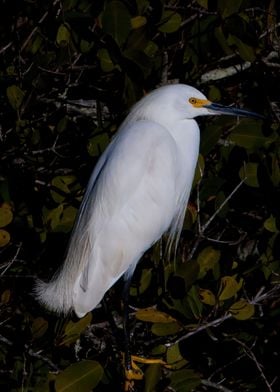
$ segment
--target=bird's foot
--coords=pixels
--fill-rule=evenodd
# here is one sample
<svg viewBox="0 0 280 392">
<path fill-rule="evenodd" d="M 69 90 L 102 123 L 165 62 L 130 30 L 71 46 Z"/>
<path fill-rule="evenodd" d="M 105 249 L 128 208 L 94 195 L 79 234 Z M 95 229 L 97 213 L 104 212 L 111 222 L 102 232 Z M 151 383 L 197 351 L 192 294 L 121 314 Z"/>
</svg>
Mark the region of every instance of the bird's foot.
<svg viewBox="0 0 280 392">
<path fill-rule="evenodd" d="M 141 380 L 144 378 L 144 373 L 136 363 L 149 364 L 147 365 L 156 364 L 160 364 L 164 366 L 166 368 L 171 368 L 171 366 L 169 365 L 164 361 L 160 359 L 155 359 L 141 357 L 133 355 L 131 357 L 131 365 L 130 367 L 125 369 L 125 384 L 124 391 L 127 392 L 132 392 L 134 389 L 134 381 Z"/>
</svg>

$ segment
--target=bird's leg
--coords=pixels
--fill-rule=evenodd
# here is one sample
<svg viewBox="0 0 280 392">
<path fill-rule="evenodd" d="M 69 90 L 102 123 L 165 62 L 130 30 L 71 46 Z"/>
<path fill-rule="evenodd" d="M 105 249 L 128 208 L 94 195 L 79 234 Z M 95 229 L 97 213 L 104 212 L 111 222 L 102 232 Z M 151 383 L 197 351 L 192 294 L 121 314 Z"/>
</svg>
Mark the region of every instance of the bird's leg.
<svg viewBox="0 0 280 392">
<path fill-rule="evenodd" d="M 130 286 L 132 278 L 132 275 L 125 280 L 123 295 L 124 306 L 123 313 L 123 320 L 124 342 L 124 356 L 125 378 L 126 378 L 125 382 L 124 391 L 133 391 L 134 381 L 143 379 L 144 375 L 140 368 L 133 362 L 130 350 L 130 343 L 129 320 L 129 294 Z"/>
<path fill-rule="evenodd" d="M 128 371 L 132 369 L 131 360 L 130 343 L 129 322 L 129 296 L 130 286 L 132 278 L 132 276 L 128 278 L 125 281 L 123 292 L 123 299 L 124 303 L 123 314 L 123 320 L 124 342 L 124 360 L 125 370 Z"/>
<path fill-rule="evenodd" d="M 149 359 L 133 355 L 131 355 L 130 346 L 129 320 L 129 293 L 132 276 L 128 277 L 125 281 L 123 292 L 123 300 L 124 304 L 123 313 L 123 320 L 124 342 L 124 357 L 125 377 L 124 392 L 132 392 L 134 389 L 134 381 L 138 380 L 142 380 L 144 377 L 144 373 L 136 363 L 149 364 L 160 364 L 167 368 L 172 368 L 166 362 L 160 359 Z"/>
</svg>

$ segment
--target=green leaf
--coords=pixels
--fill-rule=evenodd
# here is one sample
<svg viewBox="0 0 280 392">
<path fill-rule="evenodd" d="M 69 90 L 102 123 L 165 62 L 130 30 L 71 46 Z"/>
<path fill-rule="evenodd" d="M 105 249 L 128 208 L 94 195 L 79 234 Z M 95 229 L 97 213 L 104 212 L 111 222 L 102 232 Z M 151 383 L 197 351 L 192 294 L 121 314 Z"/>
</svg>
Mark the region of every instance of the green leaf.
<svg viewBox="0 0 280 392">
<path fill-rule="evenodd" d="M 168 348 L 166 354 L 166 359 L 168 364 L 173 366 L 175 364 L 184 359 L 181 354 L 178 343 L 174 344 L 169 347 Z"/>
<path fill-rule="evenodd" d="M 53 210 L 48 211 L 46 218 L 47 223 L 49 224 L 51 229 L 55 231 L 56 228 L 59 224 L 63 210 L 63 203 L 56 208 L 52 209 Z"/>
<path fill-rule="evenodd" d="M 280 182 L 280 170 L 279 159 L 276 153 L 271 153 L 270 155 L 269 153 L 271 160 L 271 179 L 275 187 L 279 186 Z"/>
<path fill-rule="evenodd" d="M 226 18 L 236 13 L 238 13 L 240 7 L 243 1 L 244 0 L 236 0 L 232 1 L 224 0 L 218 0 L 218 9 L 222 17 L 222 18 Z"/>
<path fill-rule="evenodd" d="M 219 250 L 214 249 L 214 248 L 209 246 L 209 247 L 204 248 L 199 254 L 197 260 L 199 264 L 200 268 L 200 277 L 204 277 L 209 270 L 213 270 L 213 269 L 220 259 L 221 253 Z"/>
<path fill-rule="evenodd" d="M 220 191 L 217 195 L 215 201 L 215 210 L 217 211 L 224 202 L 226 198 L 224 192 Z M 227 202 L 220 211 L 219 210 L 218 216 L 222 218 L 224 218 L 226 217 L 229 210 L 229 207 Z"/>
<path fill-rule="evenodd" d="M 33 40 L 32 44 L 30 48 L 30 51 L 33 53 L 31 54 L 36 54 L 37 52 L 40 48 L 43 41 L 43 39 L 41 35 L 37 34 Z"/>
<path fill-rule="evenodd" d="M 56 42 L 60 47 L 64 47 L 68 45 L 70 41 L 71 37 L 70 28 L 70 26 L 65 24 L 61 24 L 58 29 L 56 37 Z"/>
<path fill-rule="evenodd" d="M 197 57 L 195 52 L 194 51 L 191 46 L 187 45 L 185 47 L 183 58 L 183 64 L 186 64 L 192 60 L 195 65 L 196 62 L 194 60 L 195 57 Z"/>
<path fill-rule="evenodd" d="M 255 309 L 253 304 L 248 303 L 248 301 L 244 299 L 241 299 L 233 304 L 230 308 L 229 310 L 235 319 L 240 320 L 246 320 L 250 318 L 254 315 Z"/>
<path fill-rule="evenodd" d="M 233 51 L 228 44 L 227 39 L 223 31 L 222 26 L 218 26 L 220 27 L 215 28 L 215 30 L 214 34 L 217 41 L 222 49 L 226 55 L 230 55 Z"/>
<path fill-rule="evenodd" d="M 100 62 L 100 64 L 102 71 L 106 72 L 110 72 L 115 68 L 116 68 L 114 63 L 112 62 L 111 58 L 107 49 L 103 48 L 102 48 L 98 50 L 97 55 L 98 58 Z"/>
<path fill-rule="evenodd" d="M 32 334 L 32 338 L 35 339 L 41 338 L 44 335 L 48 328 L 48 321 L 41 317 L 38 317 L 33 320 L 31 328 Z"/>
<path fill-rule="evenodd" d="M 274 233 L 278 232 L 280 230 L 277 227 L 276 222 L 276 218 L 274 216 L 270 215 L 270 217 L 265 220 L 264 224 L 264 228 L 268 231 Z"/>
<path fill-rule="evenodd" d="M 196 206 L 190 203 L 189 203 L 187 207 L 186 216 L 185 215 L 184 225 L 184 229 L 189 230 L 190 230 L 195 222 L 196 222 L 197 218 L 197 210 Z"/>
<path fill-rule="evenodd" d="M 146 26 L 147 21 L 146 17 L 138 15 L 139 16 L 136 16 L 132 18 L 131 19 L 131 25 L 132 29 L 137 29 L 143 27 L 145 24 Z"/>
<path fill-rule="evenodd" d="M 62 203 L 65 199 L 67 194 L 70 194 L 70 187 L 68 187 L 76 182 L 76 177 L 72 175 L 66 175 L 64 176 L 57 176 L 52 179 L 51 184 L 53 187 L 60 191 L 61 191 L 61 193 L 52 189 L 50 193 L 54 201 L 58 203 Z"/>
<path fill-rule="evenodd" d="M 207 178 L 203 179 L 201 184 L 202 184 L 200 191 L 200 197 L 202 201 L 206 201 L 215 199 L 217 194 L 222 188 L 225 182 L 225 180 L 221 178 L 216 175 L 214 176 L 212 175 Z"/>
<path fill-rule="evenodd" d="M 246 44 L 237 37 L 235 36 L 230 34 L 227 40 L 228 45 L 231 46 L 235 46 L 238 50 L 240 57 L 245 61 L 253 62 L 254 61 L 256 57 L 254 49 L 250 46 Z"/>
<path fill-rule="evenodd" d="M 144 53 L 149 57 L 152 58 L 159 52 L 159 48 L 157 44 L 152 41 L 148 41 L 148 42 L 144 49 Z"/>
<path fill-rule="evenodd" d="M 196 0 L 196 4 L 197 3 L 203 8 L 208 9 L 208 0 Z"/>
<path fill-rule="evenodd" d="M 191 392 L 195 390 L 200 384 L 201 382 L 200 377 L 194 370 L 190 369 L 182 369 L 184 370 L 179 370 L 171 373 L 170 378 L 171 381 L 170 386 L 177 392 Z"/>
<path fill-rule="evenodd" d="M 257 163 L 247 162 L 245 166 L 241 167 L 239 171 L 239 176 L 241 180 L 244 180 L 245 184 L 251 187 L 258 188 L 259 186 L 258 178 L 257 174 L 258 170 L 258 165 Z"/>
<path fill-rule="evenodd" d="M 159 24 L 158 30 L 161 32 L 166 33 L 171 33 L 175 32 L 180 28 L 182 20 L 181 15 L 173 11 L 168 10 L 163 12 L 161 20 Z"/>
<path fill-rule="evenodd" d="M 177 333 L 182 329 L 180 325 L 176 322 L 173 322 L 169 323 L 154 323 L 152 326 L 151 330 L 154 335 L 159 336 L 163 336 L 172 335 Z"/>
<path fill-rule="evenodd" d="M 223 301 L 231 298 L 236 295 L 236 294 L 240 289 L 242 286 L 243 282 L 242 278 L 240 282 L 237 282 L 235 278 L 232 276 L 225 276 L 221 278 L 221 282 L 218 297 L 220 301 Z"/>
<path fill-rule="evenodd" d="M 166 313 L 164 312 L 159 311 L 156 309 L 152 307 L 143 309 L 138 310 L 135 314 L 135 317 L 139 320 L 147 322 L 158 323 L 170 323 L 175 321 L 176 323 L 176 319 L 175 319 Z"/>
<path fill-rule="evenodd" d="M 93 314 L 89 313 L 88 314 L 77 322 L 75 322 L 69 321 L 66 325 L 63 338 L 59 345 L 62 345 L 69 346 L 77 341 L 82 333 L 92 321 L 92 315 Z"/>
<path fill-rule="evenodd" d="M 208 96 L 209 100 L 210 100 L 214 102 L 220 101 L 221 99 L 221 93 L 220 89 L 213 85 L 211 85 L 208 92 Z"/>
<path fill-rule="evenodd" d="M 82 39 L 80 43 L 80 48 L 82 53 L 88 53 L 93 47 L 93 42 L 89 42 L 86 40 Z"/>
<path fill-rule="evenodd" d="M 192 286 L 187 295 L 186 301 L 191 311 L 192 315 L 193 316 L 197 319 L 199 319 L 201 316 L 203 308 L 203 306 L 200 300 L 199 296 L 199 292 L 197 287 L 196 286 Z"/>
<path fill-rule="evenodd" d="M 0 248 L 6 246 L 10 241 L 10 235 L 6 230 L 0 229 Z"/>
<path fill-rule="evenodd" d="M 1 179 L 0 177 L 0 196 L 3 202 L 9 202 L 11 199 L 9 189 L 9 184 L 7 180 L 2 177 Z"/>
<path fill-rule="evenodd" d="M 103 369 L 101 365 L 96 361 L 89 360 L 85 360 L 80 362 L 73 364 L 68 367 L 61 373 L 56 377 L 55 386 L 56 392 L 75 392 L 80 391 L 85 392 L 89 392 L 98 385 L 103 376 Z"/>
<path fill-rule="evenodd" d="M 68 118 L 67 116 L 63 116 L 58 122 L 56 128 L 57 128 L 57 132 L 60 133 L 61 133 L 67 129 L 68 123 Z"/>
<path fill-rule="evenodd" d="M 244 148 L 251 151 L 255 151 L 261 147 L 268 148 L 271 144 L 277 140 L 277 136 L 276 133 L 272 133 L 269 137 L 263 135 L 262 130 L 262 122 L 248 119 L 242 119 L 231 133 L 228 138 L 229 143 L 233 143 L 236 145 Z"/>
<path fill-rule="evenodd" d="M 199 154 L 198 160 L 195 172 L 193 183 L 193 187 L 202 179 L 205 167 L 205 161 L 203 155 Z"/>
<path fill-rule="evenodd" d="M 199 289 L 199 295 L 201 302 L 208 305 L 213 306 L 216 304 L 216 299 L 214 294 L 210 290 L 206 289 Z"/>
<path fill-rule="evenodd" d="M 190 260 L 186 262 L 181 264 L 180 264 L 176 270 L 175 276 L 179 276 L 184 278 L 185 283 L 187 291 L 190 287 L 191 287 L 196 280 L 198 276 L 200 269 L 200 267 L 197 261 L 198 260 Z"/>
<path fill-rule="evenodd" d="M 6 91 L 7 97 L 11 106 L 14 108 L 12 109 L 18 110 L 20 107 L 23 101 L 24 96 L 24 92 L 17 86 L 15 85 L 11 85 L 13 86 L 9 86 Z"/>
<path fill-rule="evenodd" d="M 0 299 L 1 305 L 6 304 L 8 304 L 10 302 L 11 296 L 11 291 L 8 289 L 4 290 L 1 294 L 1 298 Z"/>
<path fill-rule="evenodd" d="M 74 224 L 77 213 L 77 208 L 76 208 L 72 206 L 66 206 L 63 210 L 60 221 L 58 225 L 54 230 L 54 231 L 59 232 L 69 233 L 72 229 Z"/>
<path fill-rule="evenodd" d="M 105 149 L 109 143 L 110 140 L 108 134 L 104 132 L 104 133 L 97 135 L 89 139 L 87 146 L 87 150 L 90 156 L 99 157 L 101 154 Z"/>
<path fill-rule="evenodd" d="M 62 232 L 66 233 L 70 232 L 73 226 L 77 212 L 77 208 L 70 206 L 65 206 L 64 204 L 60 204 L 58 207 L 46 212 L 46 220 L 49 225 L 51 230 L 54 232 Z"/>
<path fill-rule="evenodd" d="M 112 36 L 120 47 L 124 44 L 128 37 L 129 33 L 131 29 L 131 17 L 129 12 L 125 5 L 120 1 L 114 0 L 107 4 L 107 5 L 102 16 L 102 26 L 104 31 Z"/>
<path fill-rule="evenodd" d="M 215 147 L 222 134 L 224 130 L 232 125 L 232 120 L 231 120 L 225 116 L 224 116 L 214 120 L 214 122 L 207 125 L 206 129 L 202 132 L 201 137 L 201 145 L 200 150 L 202 155 L 205 156 Z"/>
<path fill-rule="evenodd" d="M 9 204 L 7 203 L 3 203 L 3 204 L 0 208 L 0 228 L 4 227 L 8 225 L 12 222 L 13 218 L 13 213 Z"/>
<path fill-rule="evenodd" d="M 136 66 L 140 68 L 146 78 L 150 73 L 152 68 L 152 63 L 150 57 L 145 54 L 146 53 L 141 50 L 134 49 L 124 50 L 124 56 L 128 59 L 132 61 Z"/>
<path fill-rule="evenodd" d="M 167 350 L 167 349 L 164 344 L 160 344 L 151 349 L 151 355 L 156 356 L 161 356 L 161 357 L 165 355 Z"/>
<path fill-rule="evenodd" d="M 145 372 L 145 378 L 144 376 L 145 383 L 144 392 L 154 392 L 156 387 L 156 386 L 161 378 L 162 374 L 161 365 L 159 364 L 153 364 L 148 366 Z"/>
<path fill-rule="evenodd" d="M 152 277 L 152 271 L 151 267 L 150 269 L 143 268 L 145 269 L 142 269 L 141 274 L 140 283 L 138 287 L 131 287 L 130 290 L 130 295 L 135 296 L 136 296 L 139 294 L 143 294 L 147 289 L 150 285 Z"/>
</svg>

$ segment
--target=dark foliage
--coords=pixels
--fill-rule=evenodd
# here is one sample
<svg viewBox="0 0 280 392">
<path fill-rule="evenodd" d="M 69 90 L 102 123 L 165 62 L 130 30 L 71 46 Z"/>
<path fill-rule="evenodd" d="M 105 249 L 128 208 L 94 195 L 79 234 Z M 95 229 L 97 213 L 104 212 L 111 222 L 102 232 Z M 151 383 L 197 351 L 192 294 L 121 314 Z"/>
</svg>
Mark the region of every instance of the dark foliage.
<svg viewBox="0 0 280 392">
<path fill-rule="evenodd" d="M 93 167 L 132 104 L 157 85 L 180 81 L 198 87 L 213 101 L 243 106 L 265 115 L 266 121 L 238 120 L 225 117 L 199 120 L 201 129 L 201 153 L 182 235 L 174 262 L 168 262 L 163 252 L 164 240 L 145 255 L 137 269 L 131 289 L 131 305 L 141 309 L 131 316 L 133 352 L 148 357 L 157 357 L 172 367 L 157 364 L 139 365 L 145 374 L 144 380 L 134 384 L 137 391 L 276 391 L 280 390 L 279 371 L 279 308 L 280 238 L 279 187 L 280 179 L 279 156 L 279 3 L 273 0 L 208 1 L 118 0 L 107 1 L 73 0 L 49 1 L 23 0 L 13 1 L 3 0 L 0 14 L 0 92 L 1 114 L 0 143 L 0 273 L 1 277 L 0 300 L 0 391 L 119 391 L 123 389 L 122 348 L 122 333 L 119 320 L 121 313 L 121 281 L 107 294 L 105 304 L 80 320 L 73 317 L 65 319 L 49 314 L 35 302 L 32 293 L 35 278 L 48 279 L 62 262 L 77 210 Z"/>
</svg>

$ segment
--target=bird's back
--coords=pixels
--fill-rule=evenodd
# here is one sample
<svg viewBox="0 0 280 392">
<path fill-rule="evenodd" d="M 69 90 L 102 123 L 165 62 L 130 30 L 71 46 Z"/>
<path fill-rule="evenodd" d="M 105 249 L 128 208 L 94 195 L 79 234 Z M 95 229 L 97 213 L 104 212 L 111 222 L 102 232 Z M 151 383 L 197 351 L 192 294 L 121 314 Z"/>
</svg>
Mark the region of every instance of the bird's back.
<svg viewBox="0 0 280 392">
<path fill-rule="evenodd" d="M 177 148 L 174 140 L 166 129 L 157 124 L 145 120 L 129 124 L 124 127 L 106 151 L 98 168 L 93 173 L 72 236 L 66 260 L 61 271 L 49 284 L 40 283 L 36 290 L 42 301 L 50 308 L 59 311 L 67 312 L 70 308 L 74 308 L 77 315 L 81 316 L 95 307 L 100 301 L 107 290 L 114 284 L 116 280 L 128 270 L 132 272 L 141 255 L 168 229 L 173 218 L 176 205 Z"/>
</svg>

